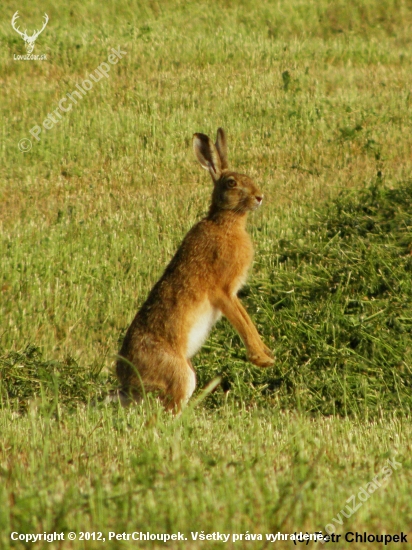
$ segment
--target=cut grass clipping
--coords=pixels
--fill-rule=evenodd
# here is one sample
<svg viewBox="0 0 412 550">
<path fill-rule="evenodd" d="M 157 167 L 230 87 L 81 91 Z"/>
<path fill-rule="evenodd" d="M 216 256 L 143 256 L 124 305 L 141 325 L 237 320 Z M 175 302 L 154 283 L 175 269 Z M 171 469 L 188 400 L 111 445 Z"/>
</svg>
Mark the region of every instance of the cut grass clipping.
<svg viewBox="0 0 412 550">
<path fill-rule="evenodd" d="M 200 389 L 218 375 L 222 376 L 221 388 L 204 401 L 204 406 L 218 406 L 228 399 L 247 406 L 255 404 L 326 414 L 350 415 L 366 418 L 388 411 L 409 412 L 411 404 L 412 256 L 412 182 L 402 183 L 389 190 L 379 181 L 361 192 L 347 192 L 303 223 L 297 221 L 288 239 L 268 244 L 259 254 L 252 284 L 242 293 L 264 336 L 275 352 L 277 361 L 275 368 L 261 370 L 244 362 L 244 348 L 227 322 L 223 321 L 213 333 L 202 352 L 195 359 Z M 24 351 L 0 357 L 0 393 L 2 403 L 11 402 L 23 408 L 29 399 L 38 396 L 67 405 L 89 400 L 105 391 L 106 380 L 69 359 L 65 364 L 44 360 L 38 350 L 30 346 Z"/>
<path fill-rule="evenodd" d="M 249 308 L 259 305 L 257 315 L 260 330 L 275 351 L 277 361 L 275 369 L 263 371 L 250 366 L 245 367 L 235 360 L 229 361 L 222 373 L 217 365 L 215 373 L 223 375 L 223 387 L 247 403 L 264 396 L 266 402 L 286 408 L 292 408 L 324 414 L 350 414 L 363 417 L 394 409 L 409 411 L 411 403 L 411 357 L 412 299 L 411 284 L 412 260 L 412 183 L 408 182 L 391 189 L 385 189 L 378 183 L 361 192 L 346 193 L 305 224 L 298 224 L 288 240 L 281 240 L 263 252 L 263 258 L 256 258 L 267 267 L 263 271 L 272 275 L 257 281 L 246 290 L 251 296 Z M 198 375 L 204 384 L 211 375 L 211 367 L 199 356 Z M 228 335 L 215 330 L 211 340 L 227 348 Z M 231 353 L 239 353 L 243 348 L 230 345 Z M 215 346 L 210 345 L 213 356 Z"/>
</svg>

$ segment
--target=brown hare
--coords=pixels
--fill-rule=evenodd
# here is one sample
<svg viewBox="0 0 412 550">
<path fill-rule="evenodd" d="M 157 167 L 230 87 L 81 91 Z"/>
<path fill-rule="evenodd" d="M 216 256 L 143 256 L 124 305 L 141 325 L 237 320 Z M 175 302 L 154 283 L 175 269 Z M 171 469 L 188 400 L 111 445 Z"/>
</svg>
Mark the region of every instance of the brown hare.
<svg viewBox="0 0 412 550">
<path fill-rule="evenodd" d="M 156 391 L 166 408 L 178 412 L 191 396 L 196 386 L 196 375 L 190 360 L 203 344 L 214 324 L 223 314 L 238 332 L 246 346 L 249 360 L 258 367 L 269 367 L 274 363 L 271 351 L 262 341 L 253 323 L 237 296 L 238 291 L 245 282 L 253 257 L 253 246 L 245 227 L 248 213 L 259 208 L 264 197 L 250 177 L 228 170 L 226 137 L 223 129 L 218 128 L 216 145 L 205 134 L 197 133 L 193 136 L 194 152 L 202 167 L 209 171 L 214 184 L 211 203 L 208 215 L 194 226 L 188 233 L 160 279 L 155 285 L 127 331 L 117 362 L 117 375 L 121 385 L 120 398 L 124 406 L 132 400 L 139 401 L 144 392 Z"/>
</svg>

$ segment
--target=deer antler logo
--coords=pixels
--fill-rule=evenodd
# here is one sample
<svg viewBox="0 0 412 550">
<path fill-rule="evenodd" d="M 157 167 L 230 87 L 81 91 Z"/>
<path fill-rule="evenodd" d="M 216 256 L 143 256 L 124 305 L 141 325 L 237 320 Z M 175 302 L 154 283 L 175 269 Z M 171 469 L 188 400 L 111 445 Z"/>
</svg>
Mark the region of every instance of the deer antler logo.
<svg viewBox="0 0 412 550">
<path fill-rule="evenodd" d="M 15 26 L 16 22 L 19 17 L 18 15 L 18 11 L 16 11 L 12 19 L 11 23 L 13 28 L 18 34 L 22 36 L 22 37 L 25 42 L 25 46 L 28 54 L 32 53 L 34 48 L 35 42 L 38 37 L 47 25 L 49 18 L 47 14 L 44 15 L 44 20 L 43 27 L 38 31 L 34 31 L 30 37 L 27 33 L 27 28 L 23 33 L 18 29 L 20 28 Z"/>
</svg>

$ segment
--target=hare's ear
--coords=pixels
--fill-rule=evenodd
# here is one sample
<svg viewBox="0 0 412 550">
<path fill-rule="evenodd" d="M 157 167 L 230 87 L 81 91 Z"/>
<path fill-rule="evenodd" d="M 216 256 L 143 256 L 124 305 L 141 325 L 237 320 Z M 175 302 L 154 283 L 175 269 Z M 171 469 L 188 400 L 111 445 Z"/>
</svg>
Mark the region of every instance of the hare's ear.
<svg viewBox="0 0 412 550">
<path fill-rule="evenodd" d="M 208 170 L 214 182 L 215 182 L 220 178 L 222 170 L 222 165 L 220 156 L 215 146 L 209 138 L 208 136 L 200 133 L 195 133 L 193 136 L 193 146 L 194 152 L 202 167 Z"/>
<path fill-rule="evenodd" d="M 222 170 L 227 169 L 228 167 L 227 149 L 227 145 L 226 134 L 222 128 L 218 128 L 217 133 L 216 144 L 215 144 L 221 160 L 221 166 Z"/>
</svg>

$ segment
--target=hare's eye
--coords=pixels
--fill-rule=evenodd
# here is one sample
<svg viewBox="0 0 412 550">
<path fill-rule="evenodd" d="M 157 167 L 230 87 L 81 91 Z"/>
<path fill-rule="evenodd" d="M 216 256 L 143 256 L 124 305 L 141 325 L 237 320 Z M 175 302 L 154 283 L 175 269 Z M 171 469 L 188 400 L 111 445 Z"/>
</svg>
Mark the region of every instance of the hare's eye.
<svg viewBox="0 0 412 550">
<path fill-rule="evenodd" d="M 228 179 L 230 180 L 227 180 L 227 185 L 229 188 L 233 188 L 237 186 L 236 180 L 232 179 Z"/>
</svg>

